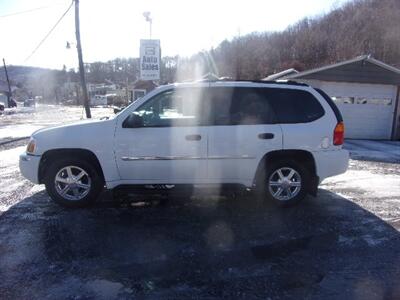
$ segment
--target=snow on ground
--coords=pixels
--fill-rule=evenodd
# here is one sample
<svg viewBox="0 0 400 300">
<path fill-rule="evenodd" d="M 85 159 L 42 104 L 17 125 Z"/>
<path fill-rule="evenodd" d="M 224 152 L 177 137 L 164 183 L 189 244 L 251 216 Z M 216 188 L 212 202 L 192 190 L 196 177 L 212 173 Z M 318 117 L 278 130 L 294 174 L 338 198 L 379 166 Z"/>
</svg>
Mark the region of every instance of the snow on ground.
<svg viewBox="0 0 400 300">
<path fill-rule="evenodd" d="M 344 148 L 350 151 L 351 159 L 391 162 L 400 163 L 400 141 L 383 141 L 361 140 L 346 140 L 345 143 Z"/>
<path fill-rule="evenodd" d="M 23 187 L 31 187 L 32 185 L 25 179 L 20 175 L 18 162 L 19 160 L 19 156 L 25 149 L 24 145 L 23 147 L 19 147 L 3 151 L 1 151 L 0 160 L 0 171 L 1 177 L 0 186 L 1 198 L 8 200 L 6 201 L 2 201 L 0 205 L 0 211 L 6 211 L 11 205 L 15 204 L 15 197 L 17 192 L 19 197 L 24 196 L 20 193 L 23 193 Z"/>
<path fill-rule="evenodd" d="M 12 139 L 30 136 L 33 132 L 44 127 L 43 125 L 24 125 L 20 124 L 22 125 L 10 125 L 2 127 L 0 127 L 0 141 L 3 141 L 8 139 Z"/>
<path fill-rule="evenodd" d="M 327 188 L 331 186 L 340 186 L 340 189 L 347 190 L 356 189 L 363 194 L 365 194 L 372 198 L 376 198 L 385 197 L 383 198 L 393 197 L 400 201 L 400 178 L 398 174 L 379 174 L 379 177 L 374 171 L 367 169 L 363 170 L 357 169 L 349 169 L 346 173 L 326 179 L 321 186 Z"/>
</svg>

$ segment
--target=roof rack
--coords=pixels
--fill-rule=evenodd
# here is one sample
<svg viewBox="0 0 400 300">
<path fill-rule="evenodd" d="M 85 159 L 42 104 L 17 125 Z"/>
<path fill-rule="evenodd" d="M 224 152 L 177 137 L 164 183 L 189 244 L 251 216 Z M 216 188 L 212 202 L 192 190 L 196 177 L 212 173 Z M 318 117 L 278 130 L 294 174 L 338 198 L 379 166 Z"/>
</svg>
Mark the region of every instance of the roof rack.
<svg viewBox="0 0 400 300">
<path fill-rule="evenodd" d="M 227 78 L 226 79 L 224 78 L 225 79 L 211 80 L 206 79 L 204 80 L 199 80 L 202 82 L 249 82 L 253 83 L 272 84 L 292 85 L 297 86 L 309 86 L 308 84 L 295 81 L 291 80 L 278 80 L 274 81 L 274 80 L 269 81 L 263 80 L 235 80 Z"/>
</svg>

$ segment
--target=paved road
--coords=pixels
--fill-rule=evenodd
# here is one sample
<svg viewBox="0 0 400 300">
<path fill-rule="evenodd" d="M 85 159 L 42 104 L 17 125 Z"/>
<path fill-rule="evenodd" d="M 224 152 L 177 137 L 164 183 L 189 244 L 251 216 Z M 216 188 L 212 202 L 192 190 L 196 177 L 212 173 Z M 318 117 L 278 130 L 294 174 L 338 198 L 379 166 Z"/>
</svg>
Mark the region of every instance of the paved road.
<svg viewBox="0 0 400 300">
<path fill-rule="evenodd" d="M 348 173 L 327 180 L 321 187 L 316 198 L 309 197 L 299 206 L 282 210 L 250 197 L 228 198 L 215 196 L 209 197 L 175 198 L 161 206 L 153 197 L 148 205 L 132 205 L 129 201 L 117 199 L 113 201 L 105 194 L 99 203 L 90 209 L 66 210 L 52 203 L 41 186 L 34 186 L 20 176 L 17 165 L 18 154 L 24 149 L 20 143 L 11 144 L 0 149 L 0 299 L 7 299 L 207 299 L 400 299 L 400 164 L 362 161 L 352 161 Z"/>
</svg>

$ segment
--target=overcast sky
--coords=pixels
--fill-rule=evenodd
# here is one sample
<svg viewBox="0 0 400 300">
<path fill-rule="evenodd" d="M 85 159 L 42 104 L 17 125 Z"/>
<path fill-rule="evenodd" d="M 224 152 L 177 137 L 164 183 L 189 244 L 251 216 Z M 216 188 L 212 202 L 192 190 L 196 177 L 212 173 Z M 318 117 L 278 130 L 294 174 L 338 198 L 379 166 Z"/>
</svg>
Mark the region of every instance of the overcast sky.
<svg viewBox="0 0 400 300">
<path fill-rule="evenodd" d="M 143 11 L 150 11 L 153 19 L 153 37 L 161 40 L 162 55 L 178 55 L 188 56 L 204 49 L 215 47 L 223 40 L 255 31 L 280 31 L 306 16 L 311 17 L 329 12 L 333 8 L 339 6 L 349 0 L 248 0 L 244 1 L 222 0 L 181 1 L 177 0 L 114 0 L 110 1 L 100 0 L 81 0 L 81 32 L 84 62 L 105 61 L 118 57 L 139 57 L 139 39 L 149 37 L 149 25 L 143 16 Z M 66 41 L 75 42 L 74 21 L 74 12 L 73 7 L 46 41 L 30 59 L 26 59 L 37 45 L 67 8 L 71 2 L 67 0 L 0 0 L 0 58 L 4 57 L 8 64 L 37 66 L 61 69 L 64 64 L 69 68 L 77 66 L 75 43 L 68 51 Z M 28 10 L 34 11 L 9 16 L 5 15 L 21 12 Z"/>
</svg>

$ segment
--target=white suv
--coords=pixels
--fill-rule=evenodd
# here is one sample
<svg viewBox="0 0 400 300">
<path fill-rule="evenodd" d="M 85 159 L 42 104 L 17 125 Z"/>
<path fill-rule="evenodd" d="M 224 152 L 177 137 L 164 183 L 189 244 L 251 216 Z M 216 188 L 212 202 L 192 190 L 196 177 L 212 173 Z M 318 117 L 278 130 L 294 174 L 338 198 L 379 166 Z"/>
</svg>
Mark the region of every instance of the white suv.
<svg viewBox="0 0 400 300">
<path fill-rule="evenodd" d="M 319 183 L 325 178 L 345 172 L 348 165 L 348 152 L 342 149 L 344 134 L 343 120 L 337 107 L 324 92 L 304 84 L 290 82 L 203 81 L 162 86 L 135 102 L 112 118 L 105 120 L 88 121 L 39 130 L 33 134 L 25 153 L 20 156 L 20 169 L 22 174 L 34 183 L 44 183 L 51 198 L 60 204 L 72 207 L 87 205 L 96 199 L 102 190 L 128 186 L 139 190 L 154 189 L 178 190 L 182 187 L 217 187 L 221 189 L 232 189 L 238 187 L 259 192 L 266 198 L 282 205 L 295 204 L 308 193 L 315 195 Z"/>
</svg>

